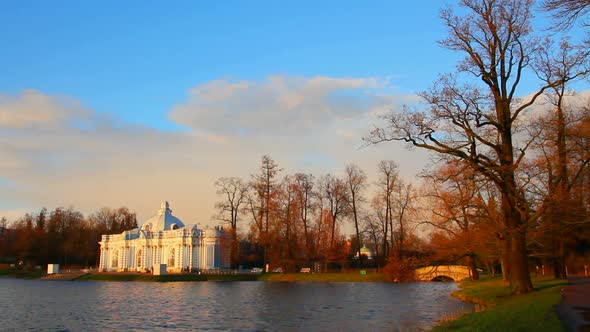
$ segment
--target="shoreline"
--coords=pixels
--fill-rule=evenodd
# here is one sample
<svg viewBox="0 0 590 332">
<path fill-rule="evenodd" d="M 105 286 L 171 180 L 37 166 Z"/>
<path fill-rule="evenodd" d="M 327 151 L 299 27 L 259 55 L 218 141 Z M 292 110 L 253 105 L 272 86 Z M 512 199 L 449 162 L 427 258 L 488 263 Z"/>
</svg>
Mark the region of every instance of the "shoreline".
<svg viewBox="0 0 590 332">
<path fill-rule="evenodd" d="M 450 294 L 463 302 L 476 304 L 476 312 L 459 314 L 455 317 L 444 319 L 431 329 L 431 331 L 497 331 L 508 330 L 531 331 L 566 331 L 563 323 L 553 308 L 560 303 L 561 299 L 560 289 L 568 283 L 567 279 L 559 279 L 537 276 L 533 277 L 534 292 L 528 294 L 516 296 L 511 296 L 508 284 L 502 280 L 501 276 L 485 277 L 477 281 L 463 281 L 459 283 L 460 289 Z"/>
<path fill-rule="evenodd" d="M 260 281 L 285 282 L 386 282 L 383 274 L 375 273 L 367 274 L 363 275 L 355 273 L 261 273 L 226 274 L 222 273 L 217 274 L 178 273 L 162 275 L 154 275 L 146 273 L 126 272 L 77 272 L 61 273 L 48 275 L 42 271 L 36 270 L 27 271 L 26 270 L 0 270 L 0 277 L 28 279 L 53 280 L 66 281 L 134 281 L 149 282 L 210 281 Z"/>
</svg>

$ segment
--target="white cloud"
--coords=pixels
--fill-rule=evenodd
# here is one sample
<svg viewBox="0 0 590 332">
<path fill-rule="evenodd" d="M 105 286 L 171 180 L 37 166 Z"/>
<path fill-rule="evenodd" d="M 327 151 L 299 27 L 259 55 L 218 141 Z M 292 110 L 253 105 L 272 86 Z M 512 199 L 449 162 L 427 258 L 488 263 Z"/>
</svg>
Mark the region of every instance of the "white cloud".
<svg viewBox="0 0 590 332">
<path fill-rule="evenodd" d="M 16 97 L 0 94 L 0 128 L 20 128 L 36 126 L 60 125 L 64 120 L 79 116 L 85 116 L 89 113 L 77 101 L 71 98 L 60 96 L 52 96 L 46 95 L 34 90 L 26 90 Z"/>
<path fill-rule="evenodd" d="M 274 76 L 259 82 L 241 82 L 215 81 L 197 86 L 190 90 L 188 99 L 182 104 L 176 106 L 170 114 L 170 118 L 178 124 L 190 127 L 198 131 L 216 135 L 230 135 L 234 136 L 255 134 L 298 135 L 322 128 L 340 119 L 360 117 L 372 108 L 387 102 L 387 99 L 371 93 L 371 89 L 381 88 L 384 83 L 372 78 L 343 78 L 317 77 L 309 79 Z"/>
<path fill-rule="evenodd" d="M 259 167 L 261 156 L 267 154 L 277 161 L 284 170 L 283 174 L 302 171 L 320 176 L 326 173 L 341 173 L 347 163 L 356 163 L 373 176 L 378 160 L 390 158 L 399 162 L 403 174 L 410 176 L 417 172 L 427 160 L 424 154 L 406 151 L 402 145 L 392 143 L 361 149 L 361 139 L 376 121 L 372 115 L 376 109 L 389 109 L 409 97 L 373 94 L 373 89 L 380 89 L 384 83 L 374 79 L 343 79 L 323 77 L 308 79 L 276 76 L 260 82 L 237 82 L 215 81 L 192 88 L 187 100 L 171 110 L 170 117 L 179 123 L 191 127 L 192 131 L 165 132 L 152 128 L 126 125 L 87 109 L 71 98 L 47 96 L 40 92 L 24 92 L 16 97 L 1 97 L 1 114 L 10 114 L 0 127 L 0 202 L 11 202 L 0 206 L 0 216 L 17 211 L 31 211 L 44 207 L 73 206 L 87 214 L 103 206 L 116 207 L 124 205 L 139 213 L 140 222 L 158 210 L 160 200 L 169 200 L 176 215 L 188 223 L 212 224 L 213 207 L 216 200 L 214 181 L 221 176 L 238 176 L 248 179 Z M 29 113 L 26 117 L 14 116 L 23 110 Z M 35 111 L 26 105 L 35 105 Z"/>
</svg>

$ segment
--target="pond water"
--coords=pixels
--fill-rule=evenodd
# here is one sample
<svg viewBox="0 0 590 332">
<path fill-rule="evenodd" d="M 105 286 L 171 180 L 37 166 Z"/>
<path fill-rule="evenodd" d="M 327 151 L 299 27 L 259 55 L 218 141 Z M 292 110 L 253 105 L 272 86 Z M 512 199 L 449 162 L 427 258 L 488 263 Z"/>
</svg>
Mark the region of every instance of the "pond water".
<svg viewBox="0 0 590 332">
<path fill-rule="evenodd" d="M 407 284 L 371 283 L 268 282 L 177 282 L 171 283 L 129 282 L 55 281 L 8 279 L 0 278 L 0 331 L 31 331 L 159 331 L 164 330 L 193 331 L 198 330 L 221 331 L 411 331 L 427 329 L 442 317 L 473 310 L 473 305 L 463 303 L 451 297 L 449 293 L 457 288 L 455 283 L 411 283 Z"/>
</svg>

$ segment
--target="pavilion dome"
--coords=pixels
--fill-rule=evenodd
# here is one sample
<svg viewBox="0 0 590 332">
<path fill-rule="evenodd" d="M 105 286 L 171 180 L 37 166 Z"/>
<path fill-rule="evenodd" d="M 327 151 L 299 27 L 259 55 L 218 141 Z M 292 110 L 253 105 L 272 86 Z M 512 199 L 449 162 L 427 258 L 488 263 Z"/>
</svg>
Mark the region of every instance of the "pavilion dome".
<svg viewBox="0 0 590 332">
<path fill-rule="evenodd" d="M 172 215 L 172 210 L 171 210 L 167 201 L 163 201 L 160 208 L 157 214 L 147 219 L 141 227 L 141 230 L 148 231 L 154 231 L 173 230 L 185 227 L 184 223 L 179 219 Z"/>
</svg>

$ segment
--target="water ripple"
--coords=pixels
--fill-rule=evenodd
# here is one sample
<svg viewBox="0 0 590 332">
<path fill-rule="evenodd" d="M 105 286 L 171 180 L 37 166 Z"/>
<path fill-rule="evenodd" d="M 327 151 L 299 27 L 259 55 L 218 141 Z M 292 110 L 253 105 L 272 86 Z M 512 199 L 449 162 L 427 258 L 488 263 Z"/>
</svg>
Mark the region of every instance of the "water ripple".
<svg viewBox="0 0 590 332">
<path fill-rule="evenodd" d="M 303 330 L 326 331 L 366 331 L 416 331 L 428 328 L 444 315 L 473 310 L 472 306 L 461 302 L 448 295 L 457 287 L 452 283 L 413 283 L 409 284 L 363 283 L 255 282 L 187 282 L 165 283 L 127 282 L 71 282 L 7 279 L 0 279 L 0 329 L 10 331 L 103 331 L 107 330 L 132 331 L 195 331 L 298 331 Z"/>
</svg>

